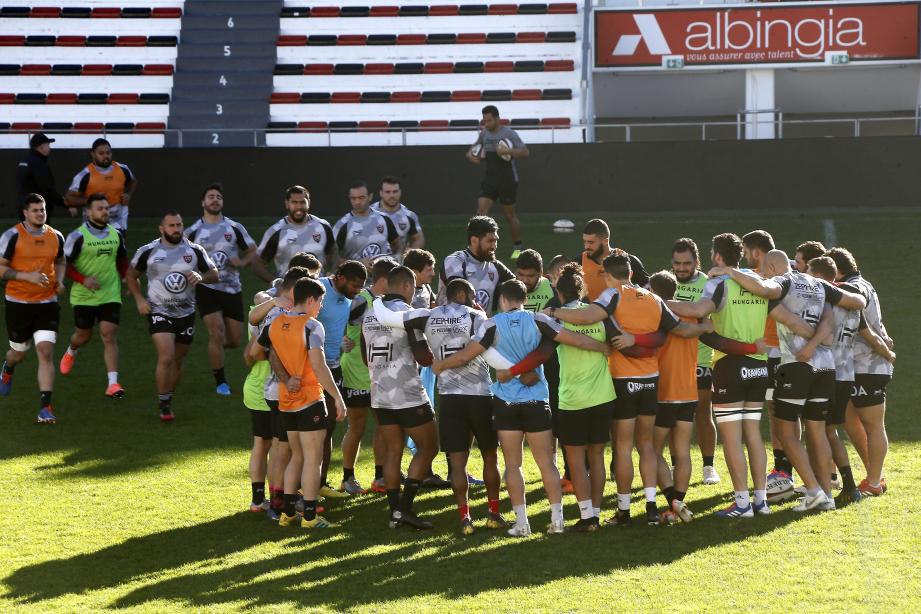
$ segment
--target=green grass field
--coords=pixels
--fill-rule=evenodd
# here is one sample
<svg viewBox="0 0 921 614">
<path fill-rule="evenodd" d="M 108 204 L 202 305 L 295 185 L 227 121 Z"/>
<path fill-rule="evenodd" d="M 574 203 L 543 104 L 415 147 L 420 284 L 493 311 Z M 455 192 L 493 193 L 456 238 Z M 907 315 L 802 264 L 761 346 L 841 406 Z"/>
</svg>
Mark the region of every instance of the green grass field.
<svg viewBox="0 0 921 614">
<path fill-rule="evenodd" d="M 166 426 L 157 420 L 153 347 L 130 298 L 123 309 L 121 380 L 128 393 L 120 402 L 104 398 L 105 375 L 98 338 L 82 351 L 72 374 L 55 382 L 56 427 L 34 425 L 38 402 L 34 354 L 17 370 L 13 395 L 0 400 L 0 488 L 7 503 L 0 524 L 0 609 L 79 611 L 122 608 L 144 611 L 261 609 L 265 610 L 486 611 L 784 611 L 918 611 L 921 604 L 921 576 L 917 568 L 921 529 L 914 493 L 921 485 L 921 388 L 915 378 L 921 367 L 921 354 L 913 334 L 919 293 L 909 268 L 918 247 L 919 211 L 873 209 L 860 212 L 707 213 L 693 219 L 679 213 L 644 216 L 608 212 L 600 214 L 614 224 L 614 243 L 639 255 L 651 272 L 667 265 L 672 241 L 679 236 L 693 236 L 701 247 L 707 268 L 709 238 L 718 232 L 768 228 L 782 248 L 790 249 L 805 239 L 825 239 L 823 219 L 833 220 L 839 244 L 849 247 L 881 295 L 887 326 L 898 351 L 896 377 L 889 389 L 890 454 L 886 468 L 890 494 L 834 513 L 799 516 L 783 505 L 769 518 L 722 521 L 711 514 L 730 502 L 728 474 L 717 450 L 717 466 L 724 479 L 720 486 L 700 486 L 700 455 L 692 451 L 695 468 L 687 500 L 697 519 L 690 525 L 620 529 L 517 540 L 481 530 L 468 539 L 456 535 L 457 515 L 450 491 L 424 492 L 417 507 L 437 525 L 433 532 L 386 529 L 386 502 L 377 494 L 327 503 L 327 517 L 344 525 L 338 530 L 311 533 L 281 529 L 248 510 L 249 418 L 238 393 L 246 370 L 239 352 L 228 355 L 227 372 L 236 389 L 231 399 L 217 397 L 205 355 L 206 331 L 200 327 L 173 406 L 178 420 Z M 548 257 L 581 250 L 580 235 L 553 235 L 549 225 L 556 216 L 525 216 L 526 241 Z M 430 248 L 439 257 L 463 246 L 465 218 L 459 216 L 430 216 L 422 219 Z M 535 466 L 527 466 L 529 511 L 535 530 L 550 520 Z M 153 220 L 133 220 L 128 242 L 135 247 L 155 237 Z M 356 474 L 366 485 L 374 475 L 366 444 Z M 485 491 L 473 490 L 472 512 L 479 527 L 485 512 Z M 57 354 L 59 358 L 73 325 L 70 309 L 65 307 Z M 258 239 L 270 218 L 240 218 Z M 567 524 L 579 516 L 572 496 L 565 499 Z M 614 487 L 606 488 L 605 519 L 614 507 Z M 337 449 L 329 477 L 338 483 L 340 467 Z M 261 287 L 250 273 L 246 275 L 246 293 Z M 864 474 L 855 453 L 851 455 L 858 481 Z M 641 491 L 635 491 L 634 515 L 642 510 Z M 590 215 L 571 215 L 578 229 Z M 502 240 L 499 255 L 508 256 L 510 242 Z M 69 218 L 60 225 L 65 234 L 74 225 Z M 444 474 L 443 455 L 434 468 Z M 511 511 L 503 493 L 503 513 Z"/>
</svg>

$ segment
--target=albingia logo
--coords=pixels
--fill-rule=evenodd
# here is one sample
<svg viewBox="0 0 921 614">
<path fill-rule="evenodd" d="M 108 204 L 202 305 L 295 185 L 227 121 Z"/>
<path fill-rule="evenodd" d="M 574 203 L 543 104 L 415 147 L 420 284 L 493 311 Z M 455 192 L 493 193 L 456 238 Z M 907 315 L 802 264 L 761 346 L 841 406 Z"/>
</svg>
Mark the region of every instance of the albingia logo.
<svg viewBox="0 0 921 614">
<path fill-rule="evenodd" d="M 654 14 L 633 14 L 633 18 L 640 34 L 625 34 L 620 37 L 611 55 L 618 56 L 632 56 L 636 51 L 640 42 L 644 41 L 650 53 L 654 55 L 667 55 L 672 53 L 656 18 Z"/>
</svg>

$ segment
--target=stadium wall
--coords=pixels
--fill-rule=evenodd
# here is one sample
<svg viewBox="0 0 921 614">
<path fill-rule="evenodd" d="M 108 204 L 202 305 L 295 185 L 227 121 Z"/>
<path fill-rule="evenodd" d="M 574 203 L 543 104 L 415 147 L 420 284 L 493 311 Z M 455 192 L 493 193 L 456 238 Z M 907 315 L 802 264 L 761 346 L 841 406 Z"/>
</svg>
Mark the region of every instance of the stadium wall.
<svg viewBox="0 0 921 614">
<path fill-rule="evenodd" d="M 916 170 L 921 167 L 921 140 L 914 136 L 756 141 L 664 142 L 534 145 L 529 158 L 519 163 L 521 179 L 519 198 L 522 212 L 566 213 L 609 209 L 613 211 L 757 209 L 773 206 L 796 209 L 920 205 Z M 198 196 L 205 185 L 215 180 L 225 184 L 229 216 L 280 214 L 284 187 L 297 183 L 310 187 L 315 213 L 329 217 L 348 209 L 347 185 L 359 177 L 373 184 L 384 174 L 395 174 L 403 178 L 405 202 L 419 213 L 468 213 L 474 210 L 482 169 L 466 162 L 460 147 L 368 147 L 364 148 L 154 149 L 115 150 L 115 158 L 131 167 L 141 183 L 131 207 L 133 216 L 152 216 L 170 207 L 192 214 L 199 210 Z M 0 197 L 5 215 L 16 215 L 14 170 L 25 151 L 0 151 L 0 168 L 5 169 Z M 61 192 L 89 156 L 86 151 L 56 150 L 50 160 Z"/>
</svg>

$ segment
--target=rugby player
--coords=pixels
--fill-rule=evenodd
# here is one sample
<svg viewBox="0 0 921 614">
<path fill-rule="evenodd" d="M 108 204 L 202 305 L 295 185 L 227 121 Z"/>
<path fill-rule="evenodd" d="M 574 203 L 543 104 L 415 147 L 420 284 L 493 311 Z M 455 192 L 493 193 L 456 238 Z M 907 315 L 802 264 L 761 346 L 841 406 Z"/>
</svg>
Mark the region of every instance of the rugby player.
<svg viewBox="0 0 921 614">
<path fill-rule="evenodd" d="M 128 166 L 113 160 L 111 145 L 105 138 L 99 138 L 93 141 L 90 152 L 92 162 L 75 175 L 64 198 L 65 204 L 70 208 L 72 215 L 76 215 L 76 209 L 88 205 L 88 196 L 101 192 L 110 206 L 109 221 L 115 228 L 123 233 L 127 232 L 129 207 L 131 199 L 138 185 L 137 179 Z"/>
<path fill-rule="evenodd" d="M 325 220 L 309 214 L 310 206 L 310 193 L 304 186 L 295 185 L 287 189 L 285 195 L 285 206 L 287 215 L 271 226 L 264 234 L 257 249 L 258 258 L 253 259 L 253 271 L 266 282 L 272 282 L 276 276 L 281 277 L 289 267 L 291 258 L 299 252 L 307 252 L 314 255 L 323 262 L 327 270 L 331 269 L 334 263 L 336 245 L 330 224 Z M 267 264 L 273 262 L 275 271 L 270 273 Z"/>
<path fill-rule="evenodd" d="M 821 242 L 815 241 L 807 241 L 797 246 L 795 251 L 794 268 L 801 273 L 808 273 L 808 263 L 816 258 L 824 256 L 827 250 Z"/>
<path fill-rule="evenodd" d="M 595 218 L 587 222 L 583 230 L 582 240 L 584 249 L 580 257 L 570 259 L 581 264 L 585 278 L 588 301 L 594 301 L 608 288 L 603 264 L 604 260 L 611 254 L 614 249 L 610 242 L 611 236 L 609 226 L 603 220 Z M 632 276 L 630 282 L 639 287 L 647 286 L 649 276 L 639 258 L 632 254 L 629 256 Z"/>
<path fill-rule="evenodd" d="M 332 228 L 340 258 L 357 260 L 368 268 L 375 257 L 397 253 L 400 247 L 400 237 L 391 218 L 370 209 L 370 195 L 367 183 L 359 179 L 350 186 L 348 194 L 352 209 L 338 220 Z"/>
<path fill-rule="evenodd" d="M 401 256 L 411 249 L 422 249 L 425 245 L 425 239 L 418 215 L 406 207 L 402 202 L 402 192 L 399 178 L 387 175 L 381 179 L 379 189 L 380 200 L 371 205 L 372 210 L 390 218 L 396 228 L 400 243 L 398 248 L 394 253 Z"/>
<path fill-rule="evenodd" d="M 466 279 L 472 284 L 476 292 L 476 302 L 489 316 L 498 306 L 498 294 L 496 290 L 501 283 L 514 277 L 510 270 L 495 257 L 498 244 L 498 226 L 492 218 L 484 216 L 475 216 L 469 220 L 467 227 L 468 248 L 451 253 L 443 260 L 440 272 L 440 285 L 437 300 L 437 304 L 446 304 L 444 290 L 449 282 L 455 278 Z"/>
</svg>

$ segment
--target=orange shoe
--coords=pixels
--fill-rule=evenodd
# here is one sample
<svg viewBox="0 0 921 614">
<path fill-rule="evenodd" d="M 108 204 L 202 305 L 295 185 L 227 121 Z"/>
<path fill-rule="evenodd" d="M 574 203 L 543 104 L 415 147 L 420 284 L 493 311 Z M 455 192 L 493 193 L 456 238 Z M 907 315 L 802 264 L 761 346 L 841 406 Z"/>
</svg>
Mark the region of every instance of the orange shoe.
<svg viewBox="0 0 921 614">
<path fill-rule="evenodd" d="M 60 373 L 63 375 L 68 375 L 71 371 L 73 367 L 75 360 L 75 356 L 65 352 L 60 361 L 59 365 Z"/>
<path fill-rule="evenodd" d="M 563 494 L 574 494 L 574 488 L 571 481 L 565 478 L 561 478 L 561 486 Z"/>
<path fill-rule="evenodd" d="M 862 480 L 857 489 L 865 496 L 880 496 L 887 492 L 887 485 L 885 479 L 883 478 L 878 486 L 874 486 L 870 485 L 867 479 Z"/>
<path fill-rule="evenodd" d="M 105 392 L 106 396 L 110 398 L 121 398 L 125 395 L 125 391 L 120 384 L 116 382 L 108 386 Z"/>
</svg>

